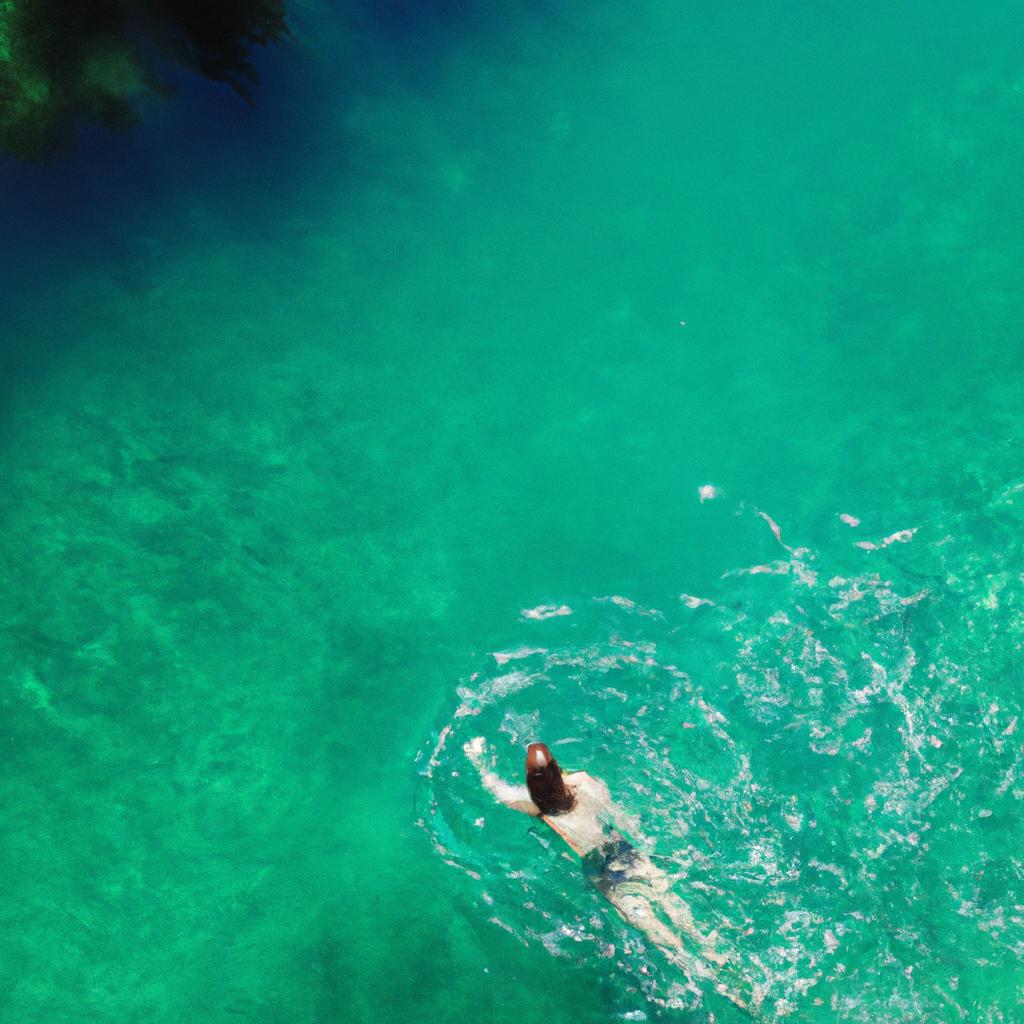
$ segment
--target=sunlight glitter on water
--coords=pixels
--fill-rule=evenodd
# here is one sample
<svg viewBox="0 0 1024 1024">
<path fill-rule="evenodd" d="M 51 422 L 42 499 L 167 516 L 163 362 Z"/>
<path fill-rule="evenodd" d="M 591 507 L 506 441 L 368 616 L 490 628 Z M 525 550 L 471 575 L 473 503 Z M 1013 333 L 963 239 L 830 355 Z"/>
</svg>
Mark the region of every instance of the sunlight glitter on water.
<svg viewBox="0 0 1024 1024">
<path fill-rule="evenodd" d="M 1022 709 L 1011 690 L 995 701 L 986 687 L 986 650 L 965 662 L 958 637 L 938 623 L 964 620 L 975 602 L 992 614 L 986 573 L 952 593 L 946 581 L 965 572 L 925 526 L 878 531 L 878 542 L 840 534 L 827 552 L 787 543 L 771 515 L 739 508 L 763 521 L 784 555 L 764 565 L 724 570 L 717 592 L 656 610 L 621 595 L 595 598 L 570 616 L 538 620 L 459 690 L 461 702 L 441 729 L 443 748 L 425 767 L 430 809 L 422 824 L 463 868 L 479 873 L 506 927 L 562 957 L 600 956 L 614 964 L 624 999 L 641 998 L 648 1007 L 702 1008 L 726 1021 L 735 1010 L 714 988 L 734 993 L 771 1019 L 780 1018 L 898 1021 L 908 1014 L 969 1013 L 963 978 L 989 965 L 1018 971 L 1024 949 L 1024 918 L 1006 912 L 1024 893 L 1005 832 L 1019 812 L 1021 748 L 1010 739 Z M 724 960 L 712 976 L 699 961 L 674 961 L 614 915 L 542 828 L 495 805 L 464 766 L 461 744 L 472 735 L 487 736 L 498 772 L 518 783 L 523 745 L 542 737 L 565 762 L 603 778 L 632 818 L 631 840 L 665 867 L 699 927 L 715 936 Z M 912 544 L 920 547 L 912 569 L 888 557 Z M 1005 893 L 986 885 L 987 870 L 1012 883 Z"/>
</svg>

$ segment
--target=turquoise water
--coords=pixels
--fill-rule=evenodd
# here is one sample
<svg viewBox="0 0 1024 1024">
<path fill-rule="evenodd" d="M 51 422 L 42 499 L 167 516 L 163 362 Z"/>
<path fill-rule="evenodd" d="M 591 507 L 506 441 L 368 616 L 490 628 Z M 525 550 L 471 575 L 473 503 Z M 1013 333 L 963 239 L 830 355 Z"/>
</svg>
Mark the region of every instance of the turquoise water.
<svg viewBox="0 0 1024 1024">
<path fill-rule="evenodd" d="M 743 1019 L 614 916 L 544 832 L 485 798 L 460 750 L 470 736 L 486 734 L 499 771 L 515 777 L 527 741 L 543 737 L 563 762 L 604 778 L 705 929 L 718 928 L 735 990 L 765 989 L 760 1020 L 1014 1022 L 1024 1003 L 1024 869 L 1021 864 L 1022 422 L 1022 32 L 1013 7 L 940 6 L 683 6 L 476 9 L 344 19 L 307 4 L 296 12 L 297 45 L 266 57 L 262 104 L 248 112 L 215 90 L 186 84 L 128 140 L 87 137 L 79 155 L 45 172 L 4 167 L 3 407 L 0 418 L 3 722 L 1 1016 L 14 1022 L 516 1020 L 541 1009 L 550 1022 Z"/>
</svg>

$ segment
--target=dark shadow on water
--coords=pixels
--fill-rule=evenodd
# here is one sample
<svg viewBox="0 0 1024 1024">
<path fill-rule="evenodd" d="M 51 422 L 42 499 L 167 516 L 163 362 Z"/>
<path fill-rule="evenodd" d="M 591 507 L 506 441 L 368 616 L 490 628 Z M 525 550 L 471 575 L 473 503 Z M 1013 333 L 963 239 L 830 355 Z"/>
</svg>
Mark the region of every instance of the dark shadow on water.
<svg viewBox="0 0 1024 1024">
<path fill-rule="evenodd" d="M 173 95 L 144 101 L 140 122 L 122 134 L 85 126 L 75 148 L 48 165 L 22 164 L 0 154 L 0 205 L 4 226 L 0 257 L 6 273 L 0 299 L 0 399 L 19 373 L 40 370 L 85 331 L 65 316 L 56 331 L 46 327 L 46 319 L 60 316 L 68 281 L 92 280 L 133 295 L 145 295 L 162 281 L 165 264 L 179 252 L 228 241 L 235 245 L 255 244 L 283 252 L 337 211 L 339 200 L 371 180 L 376 168 L 353 155 L 354 140 L 346 126 L 347 103 L 391 90 L 429 92 L 452 49 L 476 31 L 501 32 L 505 19 L 530 14 L 531 4 L 510 4 L 486 10 L 475 0 L 430 4 L 398 0 L 381 4 L 345 5 L 316 20 L 300 7 L 291 12 L 294 40 L 254 53 L 261 84 L 249 106 L 227 86 L 172 69 L 165 72 Z"/>
<path fill-rule="evenodd" d="M 133 231 L 136 221 L 174 197 L 188 194 L 215 208 L 220 221 L 234 232 L 274 235 L 275 226 L 297 206 L 306 204 L 324 170 L 324 157 L 331 157 L 332 187 L 345 187 L 344 120 L 346 99 L 380 91 L 395 81 L 410 88 L 429 82 L 429 72 L 460 36 L 482 25 L 475 0 L 426 5 L 404 0 L 389 3 L 346 6 L 323 20 L 303 22 L 301 8 L 290 16 L 296 39 L 254 53 L 260 84 L 251 107 L 227 87 L 172 68 L 164 71 L 172 93 L 168 100 L 148 99 L 142 105 L 140 122 L 122 134 L 84 126 L 76 147 L 47 165 L 22 164 L 0 154 L 5 230 L 0 252 L 24 260 L 36 253 L 77 262 L 107 253 L 106 233 L 113 224 L 117 237 Z"/>
<path fill-rule="evenodd" d="M 0 205 L 4 225 L 0 261 L 5 268 L 0 302 L 0 405 L 21 374 L 41 371 L 75 338 L 76 326 L 63 320 L 56 331 L 45 324 L 64 299 L 64 282 L 84 274 L 135 294 L 144 294 L 159 280 L 166 256 L 175 249 L 216 235 L 242 240 L 272 236 L 297 204 L 306 202 L 310 163 L 321 160 L 332 99 L 352 71 L 340 61 L 289 44 L 257 54 L 262 86 L 251 107 L 225 86 L 179 73 L 171 76 L 174 93 L 169 99 L 146 101 L 140 123 L 122 134 L 84 127 L 76 147 L 47 164 L 28 164 L 0 155 Z"/>
</svg>

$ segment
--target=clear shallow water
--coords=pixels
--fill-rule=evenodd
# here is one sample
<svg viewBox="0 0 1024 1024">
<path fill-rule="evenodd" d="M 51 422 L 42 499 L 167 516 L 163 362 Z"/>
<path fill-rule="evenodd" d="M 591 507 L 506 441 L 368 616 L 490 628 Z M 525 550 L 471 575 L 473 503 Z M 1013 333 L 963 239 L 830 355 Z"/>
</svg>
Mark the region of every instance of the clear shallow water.
<svg viewBox="0 0 1024 1024">
<path fill-rule="evenodd" d="M 522 1019 L 542 998 L 549 1021 L 726 1017 L 729 1008 L 672 987 L 685 983 L 603 911 L 573 865 L 540 846 L 524 818 L 499 814 L 461 774 L 457 740 L 483 723 L 507 775 L 519 765 L 514 747 L 535 727 L 608 781 L 657 852 L 687 870 L 677 886 L 736 953 L 737 986 L 772 977 L 765 1013 L 797 1020 L 1014 1020 L 1021 1000 L 1018 731 L 1005 732 L 1019 712 L 1021 351 L 1020 28 L 1015 10 L 951 4 L 894 17 L 890 10 L 703 13 L 664 6 L 554 18 L 523 10 L 342 25 L 309 8 L 298 26 L 307 48 L 267 60 L 265 104 L 242 112 L 214 91 L 191 86 L 128 141 L 91 139 L 75 162 L 45 173 L 4 170 L 3 411 L 0 427 L 4 769 L 2 1004 L 4 1019 L 62 1021 Z M 548 676 L 456 720 L 462 696 L 516 670 Z M 519 622 L 521 608 L 567 604 L 573 616 Z M 447 723 L 456 725 L 429 779 L 427 760 Z M 498 666 L 490 652 L 547 651 Z M 696 488 L 712 481 L 725 494 L 701 505 Z M 855 546 L 917 529 L 877 551 Z M 602 600 L 616 594 L 664 618 Z M 735 575 L 765 563 L 790 572 Z M 716 603 L 688 609 L 681 592 Z"/>
</svg>

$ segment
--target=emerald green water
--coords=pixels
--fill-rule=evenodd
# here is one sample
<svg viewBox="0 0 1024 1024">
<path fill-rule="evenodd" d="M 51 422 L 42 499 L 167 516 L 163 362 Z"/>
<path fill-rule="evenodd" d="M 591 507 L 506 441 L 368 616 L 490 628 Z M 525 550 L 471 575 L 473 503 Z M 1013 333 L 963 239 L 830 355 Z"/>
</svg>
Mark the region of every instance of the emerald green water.
<svg viewBox="0 0 1024 1024">
<path fill-rule="evenodd" d="M 53 219 L 6 244 L 0 461 L 3 571 L 0 1015 L 6 1022 L 485 1021 L 740 1020 L 743 1014 L 678 971 L 613 914 L 542 830 L 488 801 L 460 751 L 463 741 L 486 734 L 500 772 L 517 776 L 525 742 L 542 737 L 565 763 L 604 778 L 705 928 L 721 933 L 736 990 L 767 989 L 759 1020 L 1013 1022 L 1024 1014 L 1024 869 L 1020 860 L 1024 510 L 1021 262 L 1024 257 L 1022 30 L 1015 8 L 948 3 L 893 12 L 883 5 L 706 8 L 661 4 L 426 17 L 404 37 L 368 20 L 349 27 L 304 7 L 298 47 L 268 65 L 266 112 L 172 155 L 205 111 L 200 96 L 158 109 L 124 155 L 147 169 L 145 187 L 60 176 L 4 190 L 12 219 L 27 207 Z"/>
</svg>

